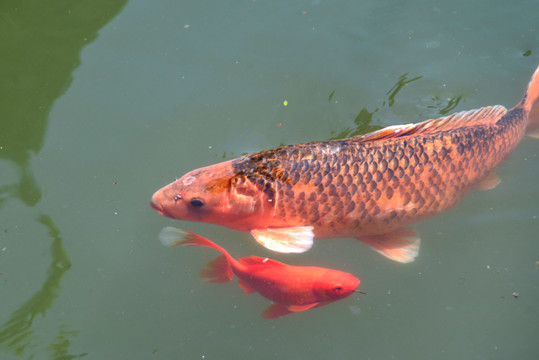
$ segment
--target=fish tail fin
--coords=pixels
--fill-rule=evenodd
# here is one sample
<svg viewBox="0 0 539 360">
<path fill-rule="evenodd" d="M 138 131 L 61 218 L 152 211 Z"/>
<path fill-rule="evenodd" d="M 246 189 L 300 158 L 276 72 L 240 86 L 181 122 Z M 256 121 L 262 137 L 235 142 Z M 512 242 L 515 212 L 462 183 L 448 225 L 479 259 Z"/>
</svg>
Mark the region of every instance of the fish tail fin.
<svg viewBox="0 0 539 360">
<path fill-rule="evenodd" d="M 163 245 L 168 247 L 185 246 L 202 246 L 212 248 L 217 250 L 221 252 L 228 263 L 232 263 L 235 261 L 227 251 L 223 248 L 208 239 L 201 236 L 190 231 L 169 226 L 163 228 L 159 234 L 159 239 Z"/>
<path fill-rule="evenodd" d="M 206 282 L 213 283 L 225 283 L 233 279 L 233 272 L 229 262 L 225 255 L 221 255 L 208 263 L 206 267 L 200 272 L 200 277 L 206 280 Z"/>
<path fill-rule="evenodd" d="M 159 235 L 159 239 L 163 245 L 168 247 L 185 246 L 202 246 L 216 249 L 224 254 L 211 261 L 207 265 L 200 273 L 200 277 L 206 279 L 207 282 L 216 283 L 222 283 L 230 281 L 233 276 L 233 272 L 231 263 L 235 261 L 226 250 L 209 240 L 201 236 L 190 231 L 169 226 L 162 229 Z"/>
<path fill-rule="evenodd" d="M 185 246 L 203 246 L 212 248 L 217 250 L 221 252 L 226 255 L 228 255 L 227 251 L 218 245 L 207 239 L 201 236 L 190 231 L 169 226 L 163 228 L 159 234 L 159 239 L 163 245 L 168 247 Z"/>
<path fill-rule="evenodd" d="M 539 139 L 539 66 L 532 76 L 525 94 L 520 104 L 523 109 L 528 112 L 528 124 L 526 130 L 526 135 L 535 138 Z"/>
</svg>

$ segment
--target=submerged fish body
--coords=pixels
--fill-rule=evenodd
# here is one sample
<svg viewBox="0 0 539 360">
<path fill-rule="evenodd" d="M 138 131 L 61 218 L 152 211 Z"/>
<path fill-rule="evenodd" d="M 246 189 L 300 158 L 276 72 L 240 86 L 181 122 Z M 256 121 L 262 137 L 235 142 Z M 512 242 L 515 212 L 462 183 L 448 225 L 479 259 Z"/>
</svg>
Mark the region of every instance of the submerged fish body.
<svg viewBox="0 0 539 360">
<path fill-rule="evenodd" d="M 351 274 L 336 270 L 310 266 L 292 266 L 271 259 L 252 256 L 241 258 L 236 260 L 223 248 L 203 237 L 188 231 L 171 227 L 165 227 L 160 234 L 160 239 L 163 244 L 170 247 L 177 246 L 206 246 L 220 251 L 223 255 L 208 263 L 207 267 L 199 274 L 209 282 L 222 283 L 230 281 L 235 274 L 240 280 L 238 284 L 247 294 L 257 292 L 275 303 L 261 315 L 266 318 L 275 318 L 294 312 L 303 311 L 315 307 L 325 305 L 348 296 L 355 292 L 361 281 Z"/>
<path fill-rule="evenodd" d="M 193 171 L 156 192 L 151 204 L 161 214 L 178 219 L 213 223 L 248 232 L 269 249 L 284 252 L 303 252 L 310 248 L 313 238 L 356 237 L 392 260 L 410 263 L 417 255 L 421 239 L 407 225 L 452 208 L 471 188 L 488 189 L 500 183 L 493 171 L 519 143 L 525 133 L 537 137 L 539 125 L 539 67 L 534 74 L 522 101 L 510 110 L 498 105 L 481 108 L 415 124 L 391 126 L 381 130 L 343 140 L 310 143 L 281 147 L 251 154 Z"/>
</svg>

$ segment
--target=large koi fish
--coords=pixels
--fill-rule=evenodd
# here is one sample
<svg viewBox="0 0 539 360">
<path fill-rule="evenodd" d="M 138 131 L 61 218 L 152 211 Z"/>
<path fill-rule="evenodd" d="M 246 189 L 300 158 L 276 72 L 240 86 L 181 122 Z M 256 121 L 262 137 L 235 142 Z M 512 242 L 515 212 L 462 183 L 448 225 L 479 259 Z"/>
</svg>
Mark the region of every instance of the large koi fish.
<svg viewBox="0 0 539 360">
<path fill-rule="evenodd" d="M 280 147 L 251 154 L 232 160 L 194 170 L 156 192 L 151 199 L 151 206 L 162 215 L 177 219 L 211 223 L 251 233 L 259 243 L 272 250 L 282 252 L 304 252 L 312 246 L 313 238 L 356 237 L 389 258 L 404 263 L 413 261 L 418 253 L 421 238 L 406 225 L 450 209 L 472 188 L 489 189 L 500 183 L 492 171 L 504 161 L 526 133 L 539 138 L 539 67 L 535 72 L 520 103 L 509 110 L 499 105 L 461 112 L 445 117 L 412 124 L 390 126 L 381 130 L 343 140 L 317 142 Z"/>
</svg>

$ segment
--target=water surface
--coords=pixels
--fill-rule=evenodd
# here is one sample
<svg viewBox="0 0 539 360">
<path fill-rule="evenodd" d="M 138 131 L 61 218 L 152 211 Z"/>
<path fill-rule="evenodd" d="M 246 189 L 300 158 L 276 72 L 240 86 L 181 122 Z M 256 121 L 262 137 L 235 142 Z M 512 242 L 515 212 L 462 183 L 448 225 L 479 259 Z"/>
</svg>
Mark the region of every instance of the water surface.
<svg viewBox="0 0 539 360">
<path fill-rule="evenodd" d="M 538 141 L 526 138 L 497 172 L 502 182 L 495 190 L 471 193 L 452 210 L 414 225 L 424 241 L 417 261 L 407 265 L 392 263 L 351 238 L 320 241 L 305 255 L 270 254 L 245 234 L 217 226 L 175 221 L 159 216 L 148 204 L 153 191 L 192 169 L 278 145 L 332 139 L 493 104 L 516 105 L 534 69 L 539 65 L 539 4 L 535 1 L 293 1 L 86 1 L 24 2 L 7 0 L 0 5 L 0 195 L 0 358 L 5 359 L 285 359 L 289 358 L 436 359 L 536 359 L 539 353 L 539 244 Z M 270 303 L 256 294 L 247 295 L 233 282 L 223 285 L 203 284 L 197 272 L 218 253 L 202 248 L 164 249 L 157 240 L 157 233 L 165 225 L 182 226 L 218 242 L 237 257 L 254 254 L 297 265 L 306 264 L 337 268 L 358 275 L 366 295 L 354 296 L 322 308 L 271 321 L 258 316 Z"/>
</svg>

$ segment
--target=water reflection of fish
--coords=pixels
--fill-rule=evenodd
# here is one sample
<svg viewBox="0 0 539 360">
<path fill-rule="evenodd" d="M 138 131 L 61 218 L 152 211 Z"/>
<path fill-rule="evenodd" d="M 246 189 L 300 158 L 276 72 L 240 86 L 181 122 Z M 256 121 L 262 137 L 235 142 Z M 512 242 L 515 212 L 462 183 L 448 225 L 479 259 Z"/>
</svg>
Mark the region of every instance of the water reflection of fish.
<svg viewBox="0 0 539 360">
<path fill-rule="evenodd" d="M 405 226 L 411 223 L 442 212 L 453 206 L 472 188 L 489 189 L 500 183 L 493 171 L 517 145 L 525 133 L 537 137 L 539 133 L 539 68 L 535 72 L 521 103 L 509 110 L 499 105 L 458 113 L 445 117 L 414 124 L 392 126 L 363 135 L 341 140 L 285 146 L 248 155 L 192 171 L 153 194 L 151 205 L 163 215 L 178 219 L 212 223 L 251 233 L 257 241 L 272 250 L 283 252 L 304 252 L 312 246 L 313 238 L 356 237 L 390 259 L 402 262 L 412 262 L 419 251 L 420 240 L 416 233 Z"/>
<path fill-rule="evenodd" d="M 234 273 L 239 279 L 239 285 L 247 294 L 257 292 L 275 303 L 262 313 L 263 318 L 276 318 L 294 312 L 303 311 L 317 306 L 321 306 L 346 297 L 352 294 L 361 281 L 349 273 L 320 267 L 302 266 L 292 266 L 269 259 L 252 256 L 242 258 L 235 260 L 226 250 L 207 239 L 188 231 L 171 227 L 164 227 L 159 236 L 162 243 L 167 246 L 203 246 L 215 249 L 223 253 L 223 255 L 208 263 L 207 267 L 201 271 L 201 277 L 206 278 L 208 282 L 223 283 L 232 280 Z"/>
</svg>

